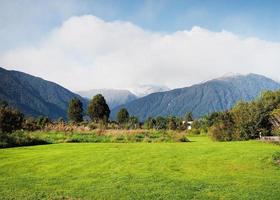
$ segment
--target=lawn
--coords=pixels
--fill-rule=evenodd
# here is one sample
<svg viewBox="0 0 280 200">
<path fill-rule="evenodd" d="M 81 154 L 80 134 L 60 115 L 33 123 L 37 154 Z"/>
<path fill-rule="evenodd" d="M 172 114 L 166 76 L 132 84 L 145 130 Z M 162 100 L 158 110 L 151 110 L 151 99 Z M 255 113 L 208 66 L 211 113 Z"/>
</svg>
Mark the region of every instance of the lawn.
<svg viewBox="0 0 280 200">
<path fill-rule="evenodd" d="M 191 142 L 180 143 L 67 143 L 4 149 L 0 149 L 0 199 L 247 199 L 280 199 L 280 167 L 272 163 L 272 156 L 275 152 L 280 151 L 280 146 L 263 143 L 259 141 L 233 142 L 213 142 L 205 137 L 190 137 Z"/>
</svg>

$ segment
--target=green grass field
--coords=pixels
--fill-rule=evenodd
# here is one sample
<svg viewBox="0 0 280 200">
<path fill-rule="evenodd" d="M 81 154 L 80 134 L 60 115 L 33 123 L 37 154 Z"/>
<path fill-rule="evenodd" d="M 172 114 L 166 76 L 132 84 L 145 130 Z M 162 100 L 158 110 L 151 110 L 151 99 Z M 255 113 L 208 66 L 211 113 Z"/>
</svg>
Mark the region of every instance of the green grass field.
<svg viewBox="0 0 280 200">
<path fill-rule="evenodd" d="M 190 137 L 193 142 L 183 143 L 124 143 L 120 144 L 114 143 L 69 143 L 5 149 L 0 149 L 0 199 L 247 199 L 280 199 L 280 167 L 272 163 L 272 155 L 280 150 L 280 146 L 263 143 L 259 141 L 233 142 L 213 142 L 205 137 Z"/>
</svg>

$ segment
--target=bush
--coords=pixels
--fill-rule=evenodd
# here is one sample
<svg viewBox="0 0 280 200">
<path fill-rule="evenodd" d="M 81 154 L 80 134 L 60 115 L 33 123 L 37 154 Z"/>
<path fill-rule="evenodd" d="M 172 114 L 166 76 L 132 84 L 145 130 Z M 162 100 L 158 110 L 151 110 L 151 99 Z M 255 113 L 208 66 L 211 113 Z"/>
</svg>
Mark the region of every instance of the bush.
<svg viewBox="0 0 280 200">
<path fill-rule="evenodd" d="M 187 135 L 183 135 L 183 136 L 179 138 L 179 142 L 190 142 L 190 140 L 185 136 Z"/>
<path fill-rule="evenodd" d="M 41 129 L 45 128 L 47 124 L 51 122 L 51 120 L 47 117 L 43 116 L 39 116 L 36 120 L 37 122 L 37 126 L 41 127 L 39 128 Z"/>
<path fill-rule="evenodd" d="M 153 118 L 149 117 L 145 122 L 144 124 L 144 128 L 150 130 L 150 129 L 154 129 L 156 125 L 156 120 Z"/>
<path fill-rule="evenodd" d="M 33 118 L 27 118 L 26 120 L 25 118 L 23 125 L 23 129 L 29 131 L 34 131 L 39 129 L 42 128 L 37 125 L 37 121 Z"/>
<path fill-rule="evenodd" d="M 172 116 L 173 117 L 168 117 L 167 120 L 167 126 L 169 130 L 176 130 L 179 126 L 179 125 L 178 121 L 176 117 Z"/>
<path fill-rule="evenodd" d="M 90 129 L 91 130 L 97 129 L 97 127 L 98 127 L 96 123 L 92 122 L 88 124 L 88 126 Z"/>
<path fill-rule="evenodd" d="M 211 127 L 210 127 L 209 131 L 209 135 L 212 140 L 217 141 L 230 141 L 234 138 L 232 138 L 233 132 L 222 123 L 220 122 L 221 123 L 217 123 Z"/>
<path fill-rule="evenodd" d="M 115 138 L 114 139 L 115 142 L 121 142 L 119 143 L 126 142 L 126 137 L 124 135 L 120 135 Z"/>
<path fill-rule="evenodd" d="M 107 122 L 102 120 L 100 120 L 98 124 L 98 130 L 100 133 L 104 132 L 107 128 Z"/>
<path fill-rule="evenodd" d="M 232 115 L 231 113 L 226 111 L 227 112 L 220 113 L 218 118 L 214 125 L 210 127 L 209 132 L 209 136 L 213 139 L 211 140 L 220 141 L 226 141 L 238 140 L 242 140 L 246 139 L 240 136 L 244 136 L 237 131 L 235 134 L 235 126 Z"/>
<path fill-rule="evenodd" d="M 191 135 L 200 135 L 200 130 L 196 128 L 192 128 L 192 129 L 187 131 L 188 134 Z"/>
<path fill-rule="evenodd" d="M 136 129 L 140 128 L 140 123 L 138 118 L 134 116 L 133 116 L 129 117 L 129 118 L 128 122 L 125 127 L 128 129 Z"/>
<path fill-rule="evenodd" d="M 155 120 L 156 124 L 155 125 L 155 129 L 158 130 L 163 130 L 167 129 L 167 119 L 161 116 L 158 116 Z"/>
<path fill-rule="evenodd" d="M 163 142 L 190 142 L 187 138 L 185 133 L 181 132 L 160 130 L 160 131 L 153 130 L 149 131 L 129 130 L 131 131 L 123 130 L 115 130 L 105 131 L 101 133 L 97 131 L 83 132 L 72 133 L 63 131 L 52 131 L 48 132 L 44 131 L 26 132 L 20 131 L 14 132 L 8 135 L 4 138 L 0 138 L 0 147 L 5 147 L 22 146 L 44 144 L 50 144 L 70 142 L 73 143 L 107 143 L 109 142 L 114 143 L 137 142 L 146 142 L 150 143 Z"/>
<path fill-rule="evenodd" d="M 272 131 L 272 135 L 276 136 L 280 136 L 280 129 L 278 127 L 277 129 L 273 129 Z"/>
<path fill-rule="evenodd" d="M 19 111 L 9 107 L 5 107 L 1 106 L 0 109 L 0 134 L 6 133 L 10 133 L 16 130 L 18 130 L 22 128 L 23 118 L 24 120 L 24 115 L 20 112 Z"/>
<path fill-rule="evenodd" d="M 34 137 L 29 134 L 25 132 L 19 131 L 17 131 L 5 136 L 0 139 L 0 148 L 14 147 L 21 146 L 29 146 L 36 145 L 49 144 L 48 142 L 39 138 Z"/>
<path fill-rule="evenodd" d="M 140 142 L 143 141 L 144 137 L 145 139 L 145 135 L 143 134 L 139 134 L 135 135 L 135 140 L 136 142 Z"/>
</svg>

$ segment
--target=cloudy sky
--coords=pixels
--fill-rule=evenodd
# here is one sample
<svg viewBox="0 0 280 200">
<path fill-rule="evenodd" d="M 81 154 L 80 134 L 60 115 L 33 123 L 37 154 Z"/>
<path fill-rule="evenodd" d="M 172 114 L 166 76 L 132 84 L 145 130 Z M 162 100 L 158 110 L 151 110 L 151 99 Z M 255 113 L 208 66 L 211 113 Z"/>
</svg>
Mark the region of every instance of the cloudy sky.
<svg viewBox="0 0 280 200">
<path fill-rule="evenodd" d="M 186 86 L 230 73 L 259 73 L 280 80 L 280 15 L 278 11 L 280 2 L 271 0 L 264 1 L 222 0 L 185 0 L 169 1 L 111 0 L 51 0 L 47 1 L 39 0 L 0 0 L 0 66 L 5 68 L 18 70 L 56 82 L 72 90 L 83 90 L 95 88 L 132 88 L 141 85 L 161 85 L 173 88 Z"/>
</svg>

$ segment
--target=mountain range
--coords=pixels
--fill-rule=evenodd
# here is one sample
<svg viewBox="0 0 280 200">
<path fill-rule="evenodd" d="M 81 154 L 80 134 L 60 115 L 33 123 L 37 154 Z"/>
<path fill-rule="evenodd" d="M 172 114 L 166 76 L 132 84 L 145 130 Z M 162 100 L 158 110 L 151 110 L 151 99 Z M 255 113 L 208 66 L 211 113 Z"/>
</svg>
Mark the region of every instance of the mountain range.
<svg viewBox="0 0 280 200">
<path fill-rule="evenodd" d="M 144 120 L 150 117 L 175 115 L 176 116 L 184 116 L 186 112 L 192 112 L 194 117 L 199 117 L 212 112 L 230 109 L 238 100 L 250 101 L 260 95 L 263 90 L 275 90 L 280 89 L 280 84 L 273 80 L 263 76 L 255 74 L 249 74 L 247 75 L 238 75 L 223 77 L 188 87 L 161 92 L 151 94 L 115 108 L 111 111 L 111 116 L 114 120 L 118 111 L 121 107 L 125 107 L 129 112 L 132 115 L 138 116 L 140 120 Z"/>
<path fill-rule="evenodd" d="M 78 94 L 83 97 L 88 99 L 92 99 L 92 97 L 98 94 L 102 94 L 106 100 L 110 108 L 111 109 L 115 109 L 114 108 L 124 104 L 126 104 L 141 97 L 143 97 L 156 92 L 161 92 L 170 90 L 170 89 L 164 86 L 154 85 L 139 85 L 134 87 L 129 90 L 121 89 L 107 89 L 109 88 L 101 89 L 94 89 L 83 91 L 77 91 L 77 95 Z"/>
<path fill-rule="evenodd" d="M 111 118 L 115 119 L 118 111 L 123 107 L 127 108 L 130 114 L 138 117 L 142 121 L 150 117 L 175 115 L 173 116 L 182 116 L 187 112 L 192 112 L 195 117 L 199 117 L 212 112 L 230 109 L 238 100 L 250 101 L 260 95 L 263 90 L 275 90 L 280 89 L 280 84 L 277 82 L 264 76 L 255 74 L 241 75 L 236 75 L 218 78 L 188 87 L 153 93 L 143 97 L 139 97 L 127 90 L 92 90 L 83 92 L 79 92 L 80 95 L 74 93 L 67 89 L 55 83 L 21 72 L 0 68 L 0 99 L 6 100 L 10 105 L 21 110 L 26 116 L 37 116 L 41 115 L 48 116 L 54 120 L 60 117 L 67 118 L 67 110 L 70 99 L 77 97 L 82 101 L 85 111 L 89 100 L 80 96 L 81 95 L 90 98 L 97 93 L 103 94 L 111 107 Z"/>
<path fill-rule="evenodd" d="M 111 109 L 112 109 L 120 105 L 125 104 L 134 100 L 138 98 L 137 96 L 128 90 L 110 89 L 91 89 L 93 90 L 81 91 L 76 92 L 83 97 L 90 99 L 92 99 L 92 97 L 98 94 L 102 94 L 110 108 Z"/>
<path fill-rule="evenodd" d="M 75 97 L 79 98 L 82 102 L 86 109 L 88 101 L 80 96 L 55 83 L 21 72 L 0 68 L 0 99 L 6 100 L 10 105 L 18 109 L 28 116 L 41 116 L 39 115 L 47 116 L 53 119 L 56 119 L 60 117 L 67 118 L 67 113 L 68 103 L 71 99 Z"/>
</svg>

